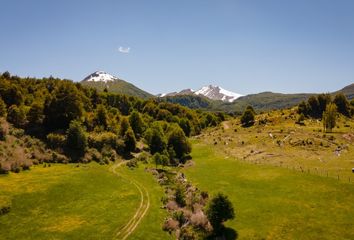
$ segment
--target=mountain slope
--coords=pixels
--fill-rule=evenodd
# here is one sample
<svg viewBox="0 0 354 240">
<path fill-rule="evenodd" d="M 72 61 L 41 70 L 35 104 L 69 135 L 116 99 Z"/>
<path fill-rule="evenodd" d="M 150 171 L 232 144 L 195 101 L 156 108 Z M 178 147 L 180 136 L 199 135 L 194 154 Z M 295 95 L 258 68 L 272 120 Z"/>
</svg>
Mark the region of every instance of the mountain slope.
<svg viewBox="0 0 354 240">
<path fill-rule="evenodd" d="M 88 76 L 83 80 L 81 82 L 82 85 L 95 88 L 99 91 L 103 91 L 106 88 L 109 92 L 129 95 L 130 96 L 134 96 L 146 99 L 149 98 L 153 97 L 153 95 L 140 89 L 132 84 L 125 81 L 102 71 L 96 71 Z"/>
<path fill-rule="evenodd" d="M 211 100 L 214 100 L 226 102 L 232 102 L 236 100 L 238 98 L 242 96 L 241 94 L 238 94 L 224 89 L 218 86 L 210 85 L 206 86 L 205 86 L 195 92 L 193 89 L 185 89 L 179 92 L 175 92 L 164 94 L 160 94 L 156 96 L 161 97 L 168 97 L 177 96 L 192 95 L 196 95 L 205 97 Z"/>
<path fill-rule="evenodd" d="M 288 94 L 269 92 L 263 92 L 261 93 L 248 95 L 239 97 L 234 102 L 217 101 L 209 99 L 196 99 L 199 97 L 195 95 L 189 95 L 188 97 L 177 94 L 170 96 L 162 98 L 169 102 L 182 104 L 181 105 L 193 108 L 198 108 L 216 111 L 237 112 L 241 112 L 249 105 L 253 106 L 257 111 L 264 111 L 274 109 L 279 109 L 286 108 L 294 106 L 298 104 L 302 101 L 306 101 L 310 96 L 316 95 L 319 93 L 310 93 Z M 346 95 L 348 99 L 354 99 L 354 84 L 351 84 L 337 91 L 331 93 L 333 97 L 335 94 L 342 93 Z"/>
<path fill-rule="evenodd" d="M 347 86 L 336 92 L 334 93 L 342 93 L 347 96 L 348 99 L 353 99 L 354 97 L 354 83 L 352 84 L 351 84 Z"/>
</svg>

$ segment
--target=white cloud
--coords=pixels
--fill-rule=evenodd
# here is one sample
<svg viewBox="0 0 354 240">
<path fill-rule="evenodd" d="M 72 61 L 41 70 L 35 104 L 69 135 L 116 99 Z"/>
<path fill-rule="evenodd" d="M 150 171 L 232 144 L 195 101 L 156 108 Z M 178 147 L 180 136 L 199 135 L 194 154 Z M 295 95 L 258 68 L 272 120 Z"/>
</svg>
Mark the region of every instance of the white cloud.
<svg viewBox="0 0 354 240">
<path fill-rule="evenodd" d="M 118 49 L 119 52 L 124 53 L 129 53 L 130 51 L 130 47 L 124 47 L 120 46 Z"/>
</svg>

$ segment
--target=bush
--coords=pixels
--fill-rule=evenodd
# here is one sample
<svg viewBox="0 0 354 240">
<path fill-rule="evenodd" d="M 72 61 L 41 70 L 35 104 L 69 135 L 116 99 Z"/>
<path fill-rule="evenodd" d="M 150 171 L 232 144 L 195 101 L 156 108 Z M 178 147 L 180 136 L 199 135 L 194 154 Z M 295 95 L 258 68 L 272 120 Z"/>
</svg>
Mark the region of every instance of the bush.
<svg viewBox="0 0 354 240">
<path fill-rule="evenodd" d="M 9 205 L 5 205 L 7 206 L 1 206 L 0 209 L 0 216 L 4 215 L 10 212 L 11 206 Z"/>
<path fill-rule="evenodd" d="M 97 163 L 101 162 L 102 158 L 102 157 L 101 153 L 96 150 L 98 149 L 93 148 L 89 148 L 85 154 L 84 159 L 83 157 L 83 162 L 88 162 L 86 163 L 93 161 L 97 162 Z"/>
<path fill-rule="evenodd" d="M 1 141 L 5 141 L 9 131 L 9 127 L 7 123 L 7 122 L 4 121 L 0 119 L 0 139 Z"/>
<path fill-rule="evenodd" d="M 116 157 L 116 152 L 110 147 L 106 145 L 102 150 L 101 152 L 102 156 L 102 158 L 104 158 L 111 161 L 115 161 Z"/>
<path fill-rule="evenodd" d="M 5 102 L 3 101 L 1 97 L 0 98 L 0 117 L 6 117 L 7 113 L 6 106 Z"/>
<path fill-rule="evenodd" d="M 46 138 L 47 140 L 47 144 L 50 148 L 55 149 L 62 148 L 64 147 L 66 142 L 66 138 L 65 135 L 53 133 L 49 133 Z"/>
<path fill-rule="evenodd" d="M 95 148 L 99 150 L 103 149 L 104 146 L 108 146 L 114 149 L 117 149 L 117 142 L 118 138 L 117 135 L 111 132 L 103 132 L 99 133 L 90 133 L 88 136 L 88 146 L 91 148 Z"/>
<path fill-rule="evenodd" d="M 183 186 L 179 185 L 176 187 L 175 194 L 175 200 L 180 207 L 184 207 L 186 205 L 185 196 L 185 192 Z"/>
<path fill-rule="evenodd" d="M 0 164 L 0 174 L 8 174 L 11 169 L 11 164 L 8 162 L 3 162 L 1 163 Z"/>
<path fill-rule="evenodd" d="M 138 163 L 137 159 L 133 158 L 135 159 L 128 160 L 127 165 L 129 168 L 134 168 L 138 167 Z"/>
<path fill-rule="evenodd" d="M 57 163 L 68 163 L 69 161 L 69 160 L 65 155 L 54 152 L 52 152 L 52 162 Z"/>
</svg>

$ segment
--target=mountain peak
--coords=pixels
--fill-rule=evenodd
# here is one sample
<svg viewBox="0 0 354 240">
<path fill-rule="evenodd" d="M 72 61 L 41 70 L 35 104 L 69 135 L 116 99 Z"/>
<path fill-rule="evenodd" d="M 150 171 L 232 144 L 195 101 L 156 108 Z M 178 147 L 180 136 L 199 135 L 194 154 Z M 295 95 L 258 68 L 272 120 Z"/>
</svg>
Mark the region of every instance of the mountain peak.
<svg viewBox="0 0 354 240">
<path fill-rule="evenodd" d="M 226 102 L 232 102 L 236 100 L 238 98 L 242 96 L 241 94 L 238 94 L 224 89 L 218 86 L 214 85 L 209 85 L 203 87 L 199 90 L 195 92 L 195 94 L 200 95 L 202 95 L 210 99 L 215 100 L 220 100 Z"/>
<path fill-rule="evenodd" d="M 205 86 L 195 92 L 193 89 L 185 89 L 179 92 L 175 92 L 156 95 L 159 97 L 173 96 L 180 95 L 201 95 L 213 100 L 220 100 L 226 102 L 232 102 L 236 100 L 238 98 L 242 96 L 241 94 L 238 94 L 224 89 L 218 86 L 209 84 L 211 85 L 209 85 Z"/>
<path fill-rule="evenodd" d="M 88 76 L 82 81 L 85 82 L 103 82 L 105 83 L 113 81 L 120 79 L 110 74 L 103 71 L 96 71 Z"/>
</svg>

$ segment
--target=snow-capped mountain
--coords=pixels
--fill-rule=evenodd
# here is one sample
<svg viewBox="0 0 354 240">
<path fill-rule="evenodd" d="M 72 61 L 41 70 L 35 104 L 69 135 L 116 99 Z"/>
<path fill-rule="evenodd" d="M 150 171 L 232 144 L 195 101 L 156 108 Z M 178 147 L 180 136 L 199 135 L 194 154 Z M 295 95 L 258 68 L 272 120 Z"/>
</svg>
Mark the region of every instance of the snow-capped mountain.
<svg viewBox="0 0 354 240">
<path fill-rule="evenodd" d="M 205 86 L 200 89 L 196 91 L 192 89 L 186 89 L 179 92 L 175 92 L 164 94 L 160 94 L 156 96 L 161 97 L 172 96 L 181 95 L 190 95 L 192 94 L 204 96 L 210 99 L 215 100 L 220 100 L 226 102 L 232 102 L 243 95 L 232 92 L 224 89 L 218 86 L 210 85 L 206 86 Z"/>
<path fill-rule="evenodd" d="M 194 93 L 197 95 L 202 95 L 210 99 L 215 100 L 220 100 L 226 102 L 232 102 L 236 100 L 238 98 L 242 96 L 241 94 L 238 94 L 224 89 L 218 86 L 209 85 L 204 87 Z"/>
<path fill-rule="evenodd" d="M 131 96 L 134 96 L 146 99 L 153 97 L 154 96 L 149 93 L 144 91 L 132 84 L 108 73 L 103 71 L 96 71 L 85 78 L 81 82 L 82 85 L 97 89 L 99 91 L 107 91 L 111 93 L 116 93 L 123 94 Z"/>
<path fill-rule="evenodd" d="M 90 82 L 105 82 L 103 83 L 111 82 L 117 80 L 119 80 L 120 79 L 103 71 L 97 71 L 93 73 L 86 77 L 83 81 Z"/>
</svg>

